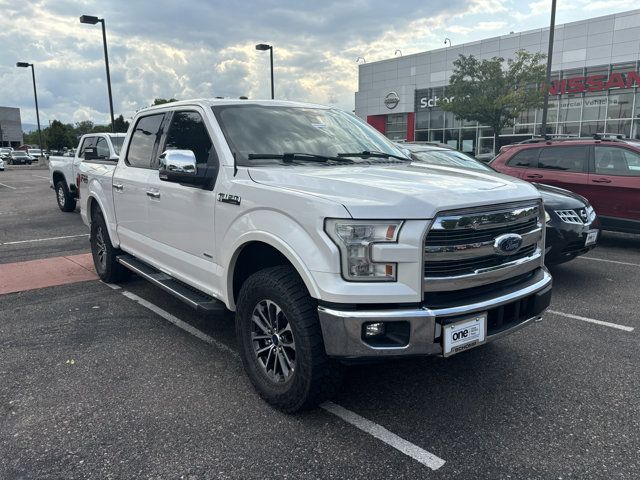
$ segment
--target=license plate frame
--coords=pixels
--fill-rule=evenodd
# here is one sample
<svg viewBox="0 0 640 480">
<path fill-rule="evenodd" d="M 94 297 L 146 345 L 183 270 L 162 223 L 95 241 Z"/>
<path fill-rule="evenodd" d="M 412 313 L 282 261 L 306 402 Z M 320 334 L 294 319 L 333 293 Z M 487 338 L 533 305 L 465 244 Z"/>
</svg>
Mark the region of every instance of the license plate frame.
<svg viewBox="0 0 640 480">
<path fill-rule="evenodd" d="M 462 318 L 456 320 L 452 322 L 442 325 L 442 340 L 443 356 L 448 357 L 486 343 L 487 319 L 487 312 L 480 312 L 475 314 Z"/>
<path fill-rule="evenodd" d="M 589 230 L 587 233 L 585 240 L 585 247 L 588 246 L 594 245 L 597 241 L 598 235 L 598 230 Z"/>
</svg>

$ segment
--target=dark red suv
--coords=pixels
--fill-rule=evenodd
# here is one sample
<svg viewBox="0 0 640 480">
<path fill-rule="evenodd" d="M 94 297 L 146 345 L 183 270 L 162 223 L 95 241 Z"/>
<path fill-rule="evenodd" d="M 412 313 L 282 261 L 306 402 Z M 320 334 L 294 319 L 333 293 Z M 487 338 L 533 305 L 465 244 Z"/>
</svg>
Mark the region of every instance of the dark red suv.
<svg viewBox="0 0 640 480">
<path fill-rule="evenodd" d="M 551 140 L 539 139 L 503 147 L 497 157 L 491 162 L 491 166 L 501 172 L 528 181 L 562 187 L 586 197 L 595 209 L 600 218 L 603 229 L 640 234 L 640 142 L 616 139 L 561 139 Z"/>
</svg>

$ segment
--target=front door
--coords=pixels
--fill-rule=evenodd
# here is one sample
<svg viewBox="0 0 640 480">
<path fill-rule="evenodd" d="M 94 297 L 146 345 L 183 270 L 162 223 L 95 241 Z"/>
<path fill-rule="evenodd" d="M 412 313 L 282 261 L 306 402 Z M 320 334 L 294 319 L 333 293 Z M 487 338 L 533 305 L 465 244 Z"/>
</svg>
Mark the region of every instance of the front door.
<svg viewBox="0 0 640 480">
<path fill-rule="evenodd" d="M 216 295 L 214 284 L 215 272 L 214 223 L 215 195 L 213 190 L 197 186 L 174 183 L 160 180 L 158 172 L 154 170 L 149 181 L 149 186 L 156 196 L 149 203 L 151 247 L 153 251 L 154 262 L 158 268 L 211 294 Z M 158 155 L 167 150 L 176 149 L 193 151 L 196 157 L 198 169 L 207 168 L 218 169 L 218 159 L 201 110 L 194 107 L 187 109 L 183 108 L 173 111 L 166 134 L 158 151 Z"/>
<path fill-rule="evenodd" d="M 640 154 L 636 151 L 620 146 L 608 145 L 595 145 L 594 167 L 589 175 L 589 198 L 597 213 L 603 217 L 603 222 L 607 227 L 624 226 L 625 222 L 636 223 L 634 229 L 640 230 Z M 612 224 L 611 219 L 615 219 Z"/>
<path fill-rule="evenodd" d="M 161 132 L 164 114 L 155 114 L 139 118 L 135 126 L 123 161 L 119 162 L 112 179 L 112 189 L 116 216 L 118 237 L 122 246 L 129 252 L 145 260 L 149 257 L 148 239 L 150 224 L 148 214 L 148 207 L 150 198 L 147 194 L 149 179 L 152 173 L 151 166 Z"/>
</svg>

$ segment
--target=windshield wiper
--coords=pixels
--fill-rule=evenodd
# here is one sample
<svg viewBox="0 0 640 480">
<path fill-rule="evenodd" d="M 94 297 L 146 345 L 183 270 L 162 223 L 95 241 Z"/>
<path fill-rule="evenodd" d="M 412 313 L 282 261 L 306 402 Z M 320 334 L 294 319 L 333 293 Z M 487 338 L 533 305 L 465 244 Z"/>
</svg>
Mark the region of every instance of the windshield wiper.
<svg viewBox="0 0 640 480">
<path fill-rule="evenodd" d="M 332 161 L 343 163 L 353 163 L 352 161 L 344 158 L 332 156 L 307 153 L 286 152 L 282 154 L 270 154 L 252 153 L 248 154 L 248 159 L 252 160 L 255 159 L 276 159 L 281 160 L 285 163 L 292 163 L 294 160 L 301 161 L 323 162 Z"/>
<path fill-rule="evenodd" d="M 394 158 L 400 160 L 407 161 L 411 160 L 402 156 L 376 151 L 361 151 L 363 152 L 345 153 L 338 153 L 338 157 L 347 157 L 370 158 L 385 158 L 383 159 Z"/>
</svg>

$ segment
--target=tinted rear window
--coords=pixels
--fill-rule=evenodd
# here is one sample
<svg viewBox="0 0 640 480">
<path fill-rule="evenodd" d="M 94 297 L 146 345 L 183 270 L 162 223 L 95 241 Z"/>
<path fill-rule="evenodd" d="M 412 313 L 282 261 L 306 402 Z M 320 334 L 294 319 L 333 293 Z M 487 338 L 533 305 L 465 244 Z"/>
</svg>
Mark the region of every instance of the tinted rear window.
<svg viewBox="0 0 640 480">
<path fill-rule="evenodd" d="M 538 162 L 538 158 L 541 148 L 528 148 L 515 153 L 512 158 L 508 160 L 507 165 L 513 167 L 536 167 Z"/>
</svg>

